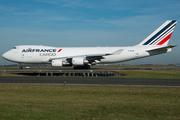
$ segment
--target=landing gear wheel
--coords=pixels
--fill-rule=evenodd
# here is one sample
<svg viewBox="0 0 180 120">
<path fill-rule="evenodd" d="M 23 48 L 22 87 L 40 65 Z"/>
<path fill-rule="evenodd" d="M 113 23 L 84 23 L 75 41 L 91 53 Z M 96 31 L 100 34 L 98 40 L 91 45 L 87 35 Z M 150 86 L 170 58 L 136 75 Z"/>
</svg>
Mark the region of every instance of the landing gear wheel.
<svg viewBox="0 0 180 120">
<path fill-rule="evenodd" d="M 21 65 L 20 63 L 18 69 L 23 69 L 23 67 Z"/>
<path fill-rule="evenodd" d="M 19 69 L 23 69 L 23 67 L 21 66 L 19 66 Z"/>
<path fill-rule="evenodd" d="M 18 67 L 19 69 L 23 69 L 23 67 L 21 66 Z"/>
<path fill-rule="evenodd" d="M 74 69 L 90 69 L 90 66 L 88 65 L 84 65 L 86 66 L 74 66 Z"/>
</svg>

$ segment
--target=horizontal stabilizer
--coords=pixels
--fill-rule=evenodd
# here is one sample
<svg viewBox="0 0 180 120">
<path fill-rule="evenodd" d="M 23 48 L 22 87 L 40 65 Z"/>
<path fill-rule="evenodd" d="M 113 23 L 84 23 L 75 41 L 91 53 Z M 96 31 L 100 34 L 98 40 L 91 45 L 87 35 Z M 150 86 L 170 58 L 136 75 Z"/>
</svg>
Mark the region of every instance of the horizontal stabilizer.
<svg viewBox="0 0 180 120">
<path fill-rule="evenodd" d="M 145 51 L 147 52 L 160 50 L 171 48 L 175 47 L 176 46 L 178 45 L 168 45 L 170 46 L 166 46 L 158 48 L 147 50 Z"/>
</svg>

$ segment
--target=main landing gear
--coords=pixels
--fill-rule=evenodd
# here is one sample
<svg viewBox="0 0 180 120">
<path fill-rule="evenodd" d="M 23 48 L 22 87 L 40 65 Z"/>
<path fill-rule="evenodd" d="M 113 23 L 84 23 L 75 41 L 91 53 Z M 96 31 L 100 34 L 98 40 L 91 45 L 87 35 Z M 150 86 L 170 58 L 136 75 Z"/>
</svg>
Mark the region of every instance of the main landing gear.
<svg viewBox="0 0 180 120">
<path fill-rule="evenodd" d="M 74 66 L 74 69 L 90 69 L 90 66 L 88 65 L 84 65 L 86 66 Z"/>
</svg>

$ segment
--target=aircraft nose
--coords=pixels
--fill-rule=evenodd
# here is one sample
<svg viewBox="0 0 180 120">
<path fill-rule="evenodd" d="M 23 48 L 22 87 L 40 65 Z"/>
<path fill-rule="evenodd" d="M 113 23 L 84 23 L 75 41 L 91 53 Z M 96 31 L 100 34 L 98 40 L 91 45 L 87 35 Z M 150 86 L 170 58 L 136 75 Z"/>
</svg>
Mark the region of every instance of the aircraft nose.
<svg viewBox="0 0 180 120">
<path fill-rule="evenodd" d="M 10 60 L 11 56 L 12 55 L 8 52 L 5 53 L 1 56 L 5 59 Z"/>
</svg>

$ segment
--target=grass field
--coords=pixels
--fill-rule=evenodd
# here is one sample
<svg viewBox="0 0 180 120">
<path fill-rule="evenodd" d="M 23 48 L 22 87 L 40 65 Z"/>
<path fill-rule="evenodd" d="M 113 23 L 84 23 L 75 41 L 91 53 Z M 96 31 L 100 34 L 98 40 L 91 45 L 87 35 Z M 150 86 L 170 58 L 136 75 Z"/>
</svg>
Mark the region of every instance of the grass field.
<svg viewBox="0 0 180 120">
<path fill-rule="evenodd" d="M 109 120 L 116 119 L 132 119 L 136 120 L 169 119 L 180 119 L 180 88 L 154 88 L 132 87 L 108 87 L 74 86 L 44 86 L 22 85 L 0 85 L 0 119 L 17 119 L 21 120 L 28 119 L 55 119 L 60 120 L 67 119 L 71 120 L 72 119 L 105 119 Z"/>
<path fill-rule="evenodd" d="M 122 76 L 119 77 L 130 78 L 158 78 L 173 79 L 180 79 L 180 71 L 172 70 L 112 70 L 112 72 L 116 72 L 124 75 Z"/>
</svg>

